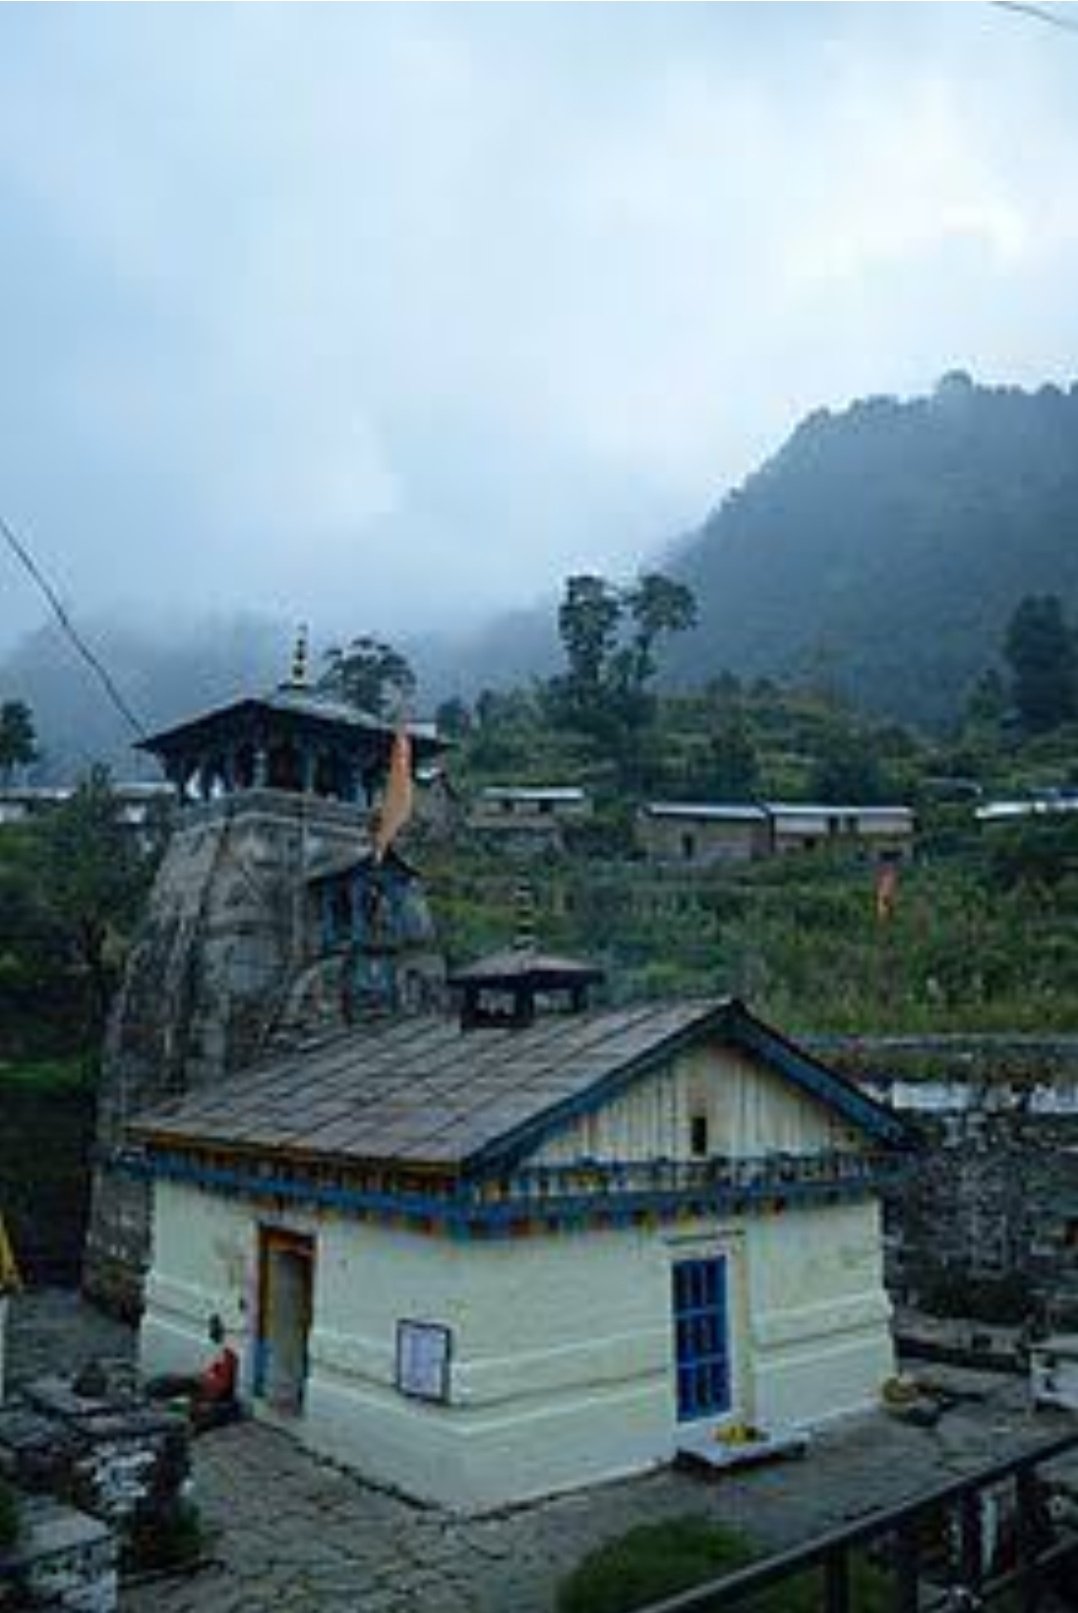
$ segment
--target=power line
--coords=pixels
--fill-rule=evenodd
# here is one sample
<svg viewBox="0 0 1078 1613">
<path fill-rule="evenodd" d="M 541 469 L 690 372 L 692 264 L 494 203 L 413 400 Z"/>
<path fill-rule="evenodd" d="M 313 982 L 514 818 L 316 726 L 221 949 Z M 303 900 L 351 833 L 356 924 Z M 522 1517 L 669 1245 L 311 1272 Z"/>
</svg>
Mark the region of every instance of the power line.
<svg viewBox="0 0 1078 1613">
<path fill-rule="evenodd" d="M 1078 21 L 1055 14 L 1037 5 L 1029 3 L 1024 0 L 991 0 L 992 4 L 999 8 L 1025 15 L 1067 32 L 1078 32 Z"/>
<path fill-rule="evenodd" d="M 108 670 L 82 636 L 55 589 L 41 570 L 27 548 L 16 535 L 6 520 L 0 514 L 0 531 L 14 554 L 44 598 L 64 633 L 80 656 L 91 669 L 104 689 L 109 700 L 139 738 L 146 738 L 146 731 L 127 703 Z"/>
</svg>

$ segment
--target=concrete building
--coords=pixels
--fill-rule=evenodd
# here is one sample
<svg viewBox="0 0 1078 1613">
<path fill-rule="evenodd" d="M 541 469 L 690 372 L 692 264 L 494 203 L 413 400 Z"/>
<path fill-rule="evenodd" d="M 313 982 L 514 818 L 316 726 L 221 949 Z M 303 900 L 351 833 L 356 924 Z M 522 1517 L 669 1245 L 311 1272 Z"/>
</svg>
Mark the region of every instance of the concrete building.
<svg viewBox="0 0 1078 1613">
<path fill-rule="evenodd" d="M 745 804 L 652 802 L 642 807 L 637 815 L 635 828 L 637 844 L 649 860 L 662 863 L 689 863 L 700 866 L 729 862 L 745 862 L 768 856 L 771 850 L 770 819 L 763 806 Z"/>
<path fill-rule="evenodd" d="M 639 809 L 636 825 L 636 841 L 650 861 L 705 866 L 726 862 L 742 862 L 798 851 L 810 851 L 829 844 L 857 847 L 884 860 L 902 860 L 912 854 L 915 823 L 912 810 L 906 807 L 763 802 L 753 804 L 652 802 Z"/>
<path fill-rule="evenodd" d="M 844 805 L 766 802 L 765 807 L 770 819 L 773 851 L 778 854 L 813 850 L 826 845 L 856 845 L 870 854 L 902 861 L 912 854 L 915 822 L 912 810 L 906 806 Z"/>
<path fill-rule="evenodd" d="M 472 831 L 487 837 L 500 848 L 523 853 L 562 849 L 564 845 L 564 828 L 585 821 L 592 816 L 592 798 L 583 788 L 572 786 L 489 786 L 480 791 L 468 816 L 468 826 Z"/>
<path fill-rule="evenodd" d="M 1033 796 L 1010 799 L 996 799 L 988 801 L 974 809 L 974 817 L 978 824 L 988 827 L 1012 825 L 1030 819 L 1056 818 L 1069 813 L 1078 813 L 1078 792 L 1057 790 Z"/>
<path fill-rule="evenodd" d="M 456 976 L 462 1013 L 370 1024 L 270 1058 L 258 1067 L 139 1118 L 126 1168 L 153 1182 L 153 1249 L 140 1342 L 145 1371 L 187 1370 L 201 1360 L 207 1315 L 222 1314 L 243 1354 L 243 1386 L 258 1414 L 374 1480 L 455 1509 L 483 1510 L 667 1462 L 687 1437 L 745 1422 L 776 1434 L 871 1405 L 893 1368 L 888 1305 L 882 1282 L 878 1190 L 901 1166 L 907 1137 L 901 1122 L 731 1000 L 592 1010 L 585 1001 L 594 970 L 522 951 Z"/>
</svg>

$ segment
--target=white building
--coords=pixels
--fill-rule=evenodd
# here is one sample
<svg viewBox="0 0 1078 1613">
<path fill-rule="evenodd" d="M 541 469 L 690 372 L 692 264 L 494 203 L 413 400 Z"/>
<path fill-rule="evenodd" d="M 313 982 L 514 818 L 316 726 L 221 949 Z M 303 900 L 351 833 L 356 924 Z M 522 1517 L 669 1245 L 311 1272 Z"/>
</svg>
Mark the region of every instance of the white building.
<svg viewBox="0 0 1078 1613">
<path fill-rule="evenodd" d="M 1078 812 L 1078 793 L 1060 791 L 1022 798 L 991 800 L 974 809 L 974 817 L 978 823 L 986 826 L 1009 825 L 1031 818 L 1043 818 Z"/>
<path fill-rule="evenodd" d="M 154 1178 L 153 1254 L 140 1340 L 145 1371 L 187 1370 L 204 1358 L 206 1317 L 224 1315 L 243 1356 L 243 1385 L 257 1413 L 377 1481 L 456 1509 L 486 1509 L 667 1462 L 687 1435 L 741 1421 L 778 1432 L 870 1406 L 894 1365 L 883 1282 L 877 1188 L 901 1164 L 907 1139 L 901 1121 L 730 1000 L 679 1002 L 597 1011 L 583 1005 L 593 970 L 526 952 L 461 976 L 462 1016 L 384 1022 L 311 1045 L 145 1117 L 134 1127 L 130 1166 Z"/>
</svg>

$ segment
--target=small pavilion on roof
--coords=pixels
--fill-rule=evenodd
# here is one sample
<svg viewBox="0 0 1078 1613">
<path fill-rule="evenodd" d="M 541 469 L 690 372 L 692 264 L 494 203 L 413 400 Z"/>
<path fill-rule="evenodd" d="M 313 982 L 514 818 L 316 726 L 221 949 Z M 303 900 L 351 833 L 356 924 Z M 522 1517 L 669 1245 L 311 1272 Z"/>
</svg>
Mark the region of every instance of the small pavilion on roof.
<svg viewBox="0 0 1078 1613">
<path fill-rule="evenodd" d="M 460 993 L 460 1028 L 469 1029 L 488 1024 L 519 1028 L 532 1024 L 539 1004 L 552 1007 L 559 1003 L 570 1012 L 581 1012 L 587 1005 L 588 988 L 604 980 L 604 971 L 593 964 L 540 952 L 531 945 L 517 945 L 491 954 L 449 976 L 449 984 Z"/>
<path fill-rule="evenodd" d="M 342 701 L 292 681 L 262 696 L 242 698 L 146 737 L 137 747 L 156 756 L 184 802 L 203 801 L 246 790 L 267 788 L 309 794 L 368 807 L 388 767 L 397 727 Z M 408 724 L 415 766 L 440 754 L 446 747 L 429 724 Z"/>
</svg>

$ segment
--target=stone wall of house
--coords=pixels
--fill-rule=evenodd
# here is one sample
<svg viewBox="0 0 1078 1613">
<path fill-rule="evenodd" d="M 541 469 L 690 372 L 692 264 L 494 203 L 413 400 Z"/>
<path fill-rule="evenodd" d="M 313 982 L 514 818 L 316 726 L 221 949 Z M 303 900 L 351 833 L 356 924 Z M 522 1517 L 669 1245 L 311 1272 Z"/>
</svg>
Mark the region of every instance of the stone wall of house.
<svg viewBox="0 0 1078 1613">
<path fill-rule="evenodd" d="M 1078 1323 L 1078 1117 L 1071 1119 L 976 1110 L 964 1115 L 931 1118 L 925 1126 L 931 1145 L 903 1192 L 889 1209 L 892 1290 L 930 1311 L 958 1313 L 986 1320 L 1019 1321 L 1032 1312 L 1061 1327 Z"/>
<path fill-rule="evenodd" d="M 1078 1325 L 1078 1038 L 935 1037 L 818 1044 L 822 1053 L 910 1118 L 921 1131 L 923 1148 L 905 1183 L 890 1197 L 886 1216 L 889 1288 L 897 1298 L 931 1311 L 991 1321 L 1020 1321 L 1032 1314 L 1059 1328 Z"/>
</svg>

